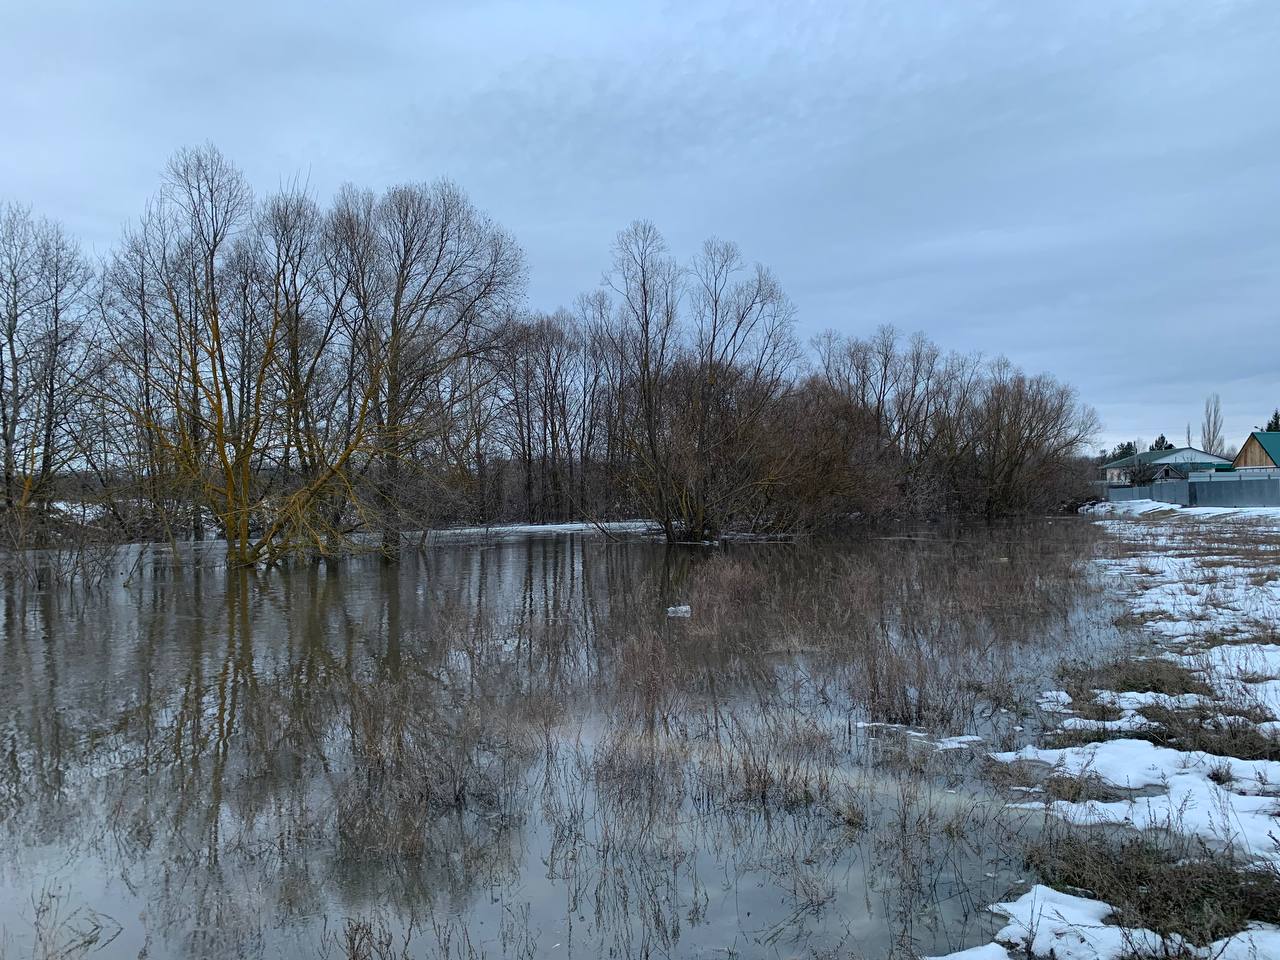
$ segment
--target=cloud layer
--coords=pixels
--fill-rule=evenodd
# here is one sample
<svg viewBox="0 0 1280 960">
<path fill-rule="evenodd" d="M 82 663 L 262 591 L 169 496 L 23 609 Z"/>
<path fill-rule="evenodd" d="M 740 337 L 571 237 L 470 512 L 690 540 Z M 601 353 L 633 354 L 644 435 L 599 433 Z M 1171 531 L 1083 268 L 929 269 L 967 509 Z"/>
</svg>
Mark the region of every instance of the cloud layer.
<svg viewBox="0 0 1280 960">
<path fill-rule="evenodd" d="M 368 3 L 333 12 L 327 4 L 229 2 L 206 8 L 169 3 L 24 5 L 0 17 L 0 112 L 5 118 L 0 194 L 61 220 L 101 253 L 154 190 L 165 158 L 176 146 L 212 139 L 264 190 L 300 173 L 322 195 L 348 180 L 375 186 L 448 174 L 519 237 L 529 254 L 533 305 L 551 308 L 597 282 L 613 233 L 636 216 L 655 220 L 680 252 L 711 234 L 727 236 L 773 267 L 798 305 L 804 331 L 868 332 L 883 321 L 928 333 L 946 346 L 1001 354 L 1070 379 L 1103 414 L 1106 440 L 1194 430 L 1206 392 L 1220 391 L 1233 441 L 1279 405 L 1280 216 L 1280 6 L 1266 1 L 1168 4 L 1115 0 L 1046 4 L 953 0 L 775 4 L 510 2 Z"/>
</svg>

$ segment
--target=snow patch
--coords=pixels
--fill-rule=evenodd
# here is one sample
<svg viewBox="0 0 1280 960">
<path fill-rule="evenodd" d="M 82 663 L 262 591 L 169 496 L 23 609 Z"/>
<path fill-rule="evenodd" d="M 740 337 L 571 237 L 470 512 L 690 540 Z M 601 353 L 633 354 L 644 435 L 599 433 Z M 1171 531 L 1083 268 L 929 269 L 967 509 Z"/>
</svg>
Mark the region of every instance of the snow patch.
<svg viewBox="0 0 1280 960">
<path fill-rule="evenodd" d="M 1010 949 L 1018 956 L 1053 957 L 1057 960 L 1114 960 L 1135 956 L 1182 956 L 1238 960 L 1280 957 L 1280 927 L 1258 924 L 1245 931 L 1198 949 L 1176 935 L 1166 939 L 1151 930 L 1106 924 L 1106 920 L 1115 912 L 1112 906 L 1104 902 L 1066 894 L 1038 884 L 1015 901 L 994 904 L 988 909 L 1010 921 L 994 936 L 996 942 L 928 960 L 1010 960 Z"/>
</svg>

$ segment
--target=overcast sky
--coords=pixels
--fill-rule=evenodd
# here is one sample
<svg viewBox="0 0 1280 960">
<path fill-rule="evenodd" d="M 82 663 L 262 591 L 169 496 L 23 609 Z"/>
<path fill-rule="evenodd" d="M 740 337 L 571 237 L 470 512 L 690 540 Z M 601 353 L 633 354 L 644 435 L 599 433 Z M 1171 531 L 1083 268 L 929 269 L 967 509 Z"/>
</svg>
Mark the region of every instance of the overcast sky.
<svg viewBox="0 0 1280 960">
<path fill-rule="evenodd" d="M 826 3 L 416 2 L 339 5 L 322 3 L 4 2 L 0 15 L 0 194 L 65 223 L 93 252 L 103 254 L 156 188 L 164 161 L 175 147 L 212 140 L 235 160 L 262 193 L 300 172 L 322 197 L 347 180 L 370 186 L 448 175 L 519 239 L 528 254 L 531 306 L 552 309 L 598 283 L 613 235 L 635 217 L 653 219 L 682 257 L 709 234 L 737 240 L 747 255 L 772 267 L 797 305 L 802 332 L 869 332 L 882 322 L 925 332 L 948 348 L 996 353 L 1071 381 L 1103 417 L 1102 442 L 1166 432 L 1181 444 L 1189 420 L 1197 443 L 1204 395 L 1220 391 L 1233 445 L 1280 401 L 1280 2 L 877 0 Z"/>
</svg>

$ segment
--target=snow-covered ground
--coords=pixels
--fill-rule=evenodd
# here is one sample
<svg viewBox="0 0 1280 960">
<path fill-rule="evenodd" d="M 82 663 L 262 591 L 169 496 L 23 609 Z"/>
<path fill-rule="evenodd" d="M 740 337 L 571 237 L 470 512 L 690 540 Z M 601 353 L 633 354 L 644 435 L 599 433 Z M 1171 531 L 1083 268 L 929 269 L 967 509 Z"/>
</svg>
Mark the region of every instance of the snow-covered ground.
<svg viewBox="0 0 1280 960">
<path fill-rule="evenodd" d="M 1159 745 L 1131 735 L 1160 728 L 1143 710 L 1193 711 L 1196 719 L 1270 737 L 1280 735 L 1280 643 L 1280 591 L 1280 508 L 1183 508 L 1149 500 L 1086 507 L 1124 545 L 1117 558 L 1096 561 L 1133 619 L 1152 641 L 1153 650 L 1143 654 L 1190 670 L 1206 694 L 1096 689 L 1091 704 L 1077 704 L 1065 690 L 1047 690 L 1040 696 L 1040 709 L 1060 717 L 1059 730 L 1113 738 L 1057 748 L 1031 746 L 991 756 L 999 762 L 1040 764 L 1066 776 L 1086 776 L 1132 796 L 1117 800 L 1051 801 L 1044 805 L 1048 814 L 1078 825 L 1104 824 L 1174 832 L 1201 840 L 1215 849 L 1231 848 L 1254 860 L 1280 862 L 1280 760 L 1255 760 Z M 1114 911 L 1110 905 L 1040 886 L 1014 901 L 989 907 L 1008 922 L 992 943 L 949 955 L 949 960 L 1007 960 L 1030 956 L 1071 960 L 1167 955 L 1237 958 L 1280 957 L 1280 928 L 1260 924 L 1204 948 L 1162 939 L 1153 932 L 1105 922 Z M 1101 706 L 1119 715 L 1109 720 L 1075 716 L 1076 711 Z"/>
<path fill-rule="evenodd" d="M 1166 513 L 1189 519 L 1202 519 L 1232 517 L 1246 520 L 1253 519 L 1280 521 L 1280 507 L 1185 507 L 1168 502 L 1149 500 L 1135 500 L 1133 501 L 1102 502 L 1081 508 L 1081 513 L 1106 518 L 1134 518 Z"/>
</svg>

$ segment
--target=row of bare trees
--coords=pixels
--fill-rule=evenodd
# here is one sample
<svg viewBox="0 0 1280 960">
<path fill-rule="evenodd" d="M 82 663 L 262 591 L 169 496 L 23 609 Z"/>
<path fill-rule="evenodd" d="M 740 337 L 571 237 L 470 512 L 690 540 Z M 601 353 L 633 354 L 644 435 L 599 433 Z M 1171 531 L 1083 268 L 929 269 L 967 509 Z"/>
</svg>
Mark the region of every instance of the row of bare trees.
<svg viewBox="0 0 1280 960">
<path fill-rule="evenodd" d="M 850 459 L 862 463 L 879 482 L 860 484 L 866 492 L 899 510 L 978 513 L 990 517 L 1039 509 L 1081 493 L 1080 479 L 1088 476 L 1083 449 L 1099 427 L 1093 410 L 1079 402 L 1073 389 L 1047 374 L 1029 376 L 1003 358 L 987 360 L 975 355 L 944 354 L 921 334 L 904 341 L 892 328 L 882 328 L 870 339 L 849 339 L 827 334 L 818 344 L 822 373 L 814 388 L 829 393 L 853 440 Z"/>
<path fill-rule="evenodd" d="M 645 516 L 659 521 L 670 539 L 715 537 L 726 531 L 813 528 L 847 516 L 963 511 L 994 515 L 1035 508 L 1059 496 L 1061 478 L 1095 428 L 1091 414 L 1067 387 L 1046 376 L 1028 377 L 1006 362 L 945 354 L 921 336 L 906 340 L 887 328 L 865 341 L 828 335 L 806 352 L 794 337 L 794 309 L 769 270 L 749 263 L 734 244 L 711 239 L 686 263 L 673 256 L 653 224 L 638 221 L 618 235 L 603 283 L 572 306 L 547 314 L 524 310 L 524 260 L 515 241 L 448 182 L 398 185 L 379 194 L 347 186 L 324 208 L 297 183 L 257 200 L 240 172 L 214 147 L 178 151 L 153 202 L 105 261 L 92 264 L 62 229 L 12 205 L 0 216 L 0 426 L 3 435 L 4 531 L 13 546 L 54 540 L 72 526 L 119 539 L 222 537 L 233 564 L 375 547 L 394 557 L 406 532 L 442 523 Z"/>
</svg>

